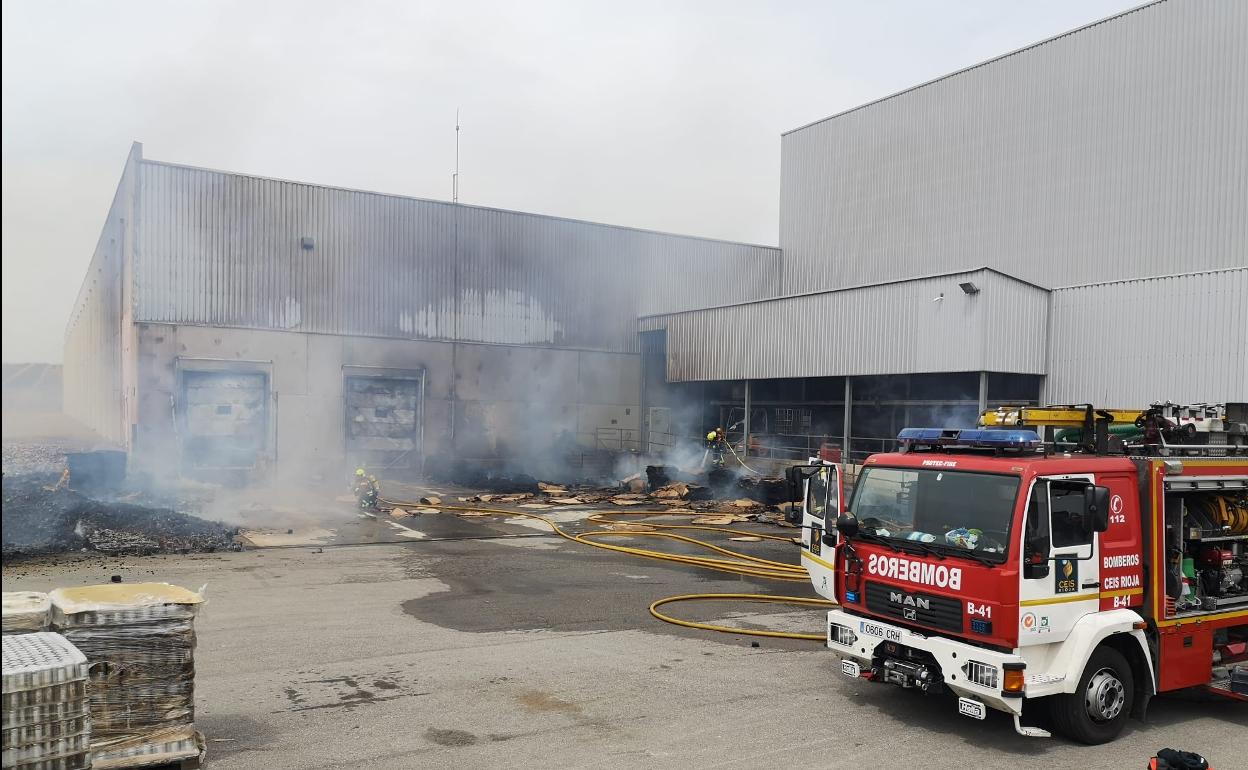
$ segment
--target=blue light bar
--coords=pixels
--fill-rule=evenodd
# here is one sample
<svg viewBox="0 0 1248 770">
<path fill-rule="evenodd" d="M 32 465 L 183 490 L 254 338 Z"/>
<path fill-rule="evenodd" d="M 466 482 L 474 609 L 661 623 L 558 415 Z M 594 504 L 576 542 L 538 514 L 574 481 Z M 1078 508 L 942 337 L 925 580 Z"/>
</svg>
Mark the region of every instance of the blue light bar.
<svg viewBox="0 0 1248 770">
<path fill-rule="evenodd" d="M 1035 431 L 1010 429 L 960 429 L 924 428 L 904 428 L 897 436 L 898 440 L 908 445 L 950 446 L 1016 449 L 1033 449 L 1041 446 L 1041 439 Z"/>
</svg>

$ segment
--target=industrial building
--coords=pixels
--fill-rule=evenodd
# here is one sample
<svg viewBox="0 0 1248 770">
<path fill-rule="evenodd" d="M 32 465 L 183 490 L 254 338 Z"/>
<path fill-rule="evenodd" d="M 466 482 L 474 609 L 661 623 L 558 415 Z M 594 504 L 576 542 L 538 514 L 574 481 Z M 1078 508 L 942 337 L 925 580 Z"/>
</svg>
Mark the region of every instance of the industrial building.
<svg viewBox="0 0 1248 770">
<path fill-rule="evenodd" d="M 755 453 L 796 457 L 829 443 L 858 454 L 883 449 L 905 424 L 967 425 L 987 404 L 1084 402 L 1133 408 L 1154 401 L 1248 401 L 1248 56 L 1248 5 L 1234 0 L 1160 0 L 783 134 L 779 248 L 739 244 L 476 207 L 274 180 L 155 162 L 133 148 L 66 334 L 65 409 L 146 464 L 174 461 L 183 472 L 334 474 L 348 461 L 419 469 L 436 457 L 503 465 L 596 450 L 659 449 L 718 424 L 732 424 Z"/>
<path fill-rule="evenodd" d="M 309 185 L 153 162 L 134 145 L 66 335 L 66 394 L 69 411 L 103 436 L 126 446 L 139 466 L 176 461 L 179 471 L 203 475 L 262 475 L 273 469 L 313 475 L 336 473 L 347 460 L 388 468 L 421 468 L 427 456 L 486 460 L 527 459 L 603 441 L 636 444 L 640 425 L 638 315 L 705 305 L 712 297 L 755 298 L 778 290 L 779 250 L 454 204 Z"/>
</svg>

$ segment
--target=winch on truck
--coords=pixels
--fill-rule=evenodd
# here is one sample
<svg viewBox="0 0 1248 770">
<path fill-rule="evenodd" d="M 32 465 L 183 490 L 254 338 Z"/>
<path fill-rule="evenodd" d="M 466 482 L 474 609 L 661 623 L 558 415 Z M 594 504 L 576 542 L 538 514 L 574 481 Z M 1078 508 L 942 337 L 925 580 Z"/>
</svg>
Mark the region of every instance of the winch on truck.
<svg viewBox="0 0 1248 770">
<path fill-rule="evenodd" d="M 932 693 L 952 692 L 960 714 L 983 720 L 990 708 L 1010 713 L 1020 735 L 1048 737 L 1038 720 L 1076 741 L 1095 744 L 1114 740 L 1130 715 L 1141 717 L 1154 694 L 1200 686 L 1230 698 L 1248 700 L 1248 457 L 1241 405 L 1185 407 L 1158 403 L 1147 410 L 1098 410 L 1091 407 L 1010 408 L 985 413 L 980 424 L 1003 426 L 965 430 L 908 428 L 898 435 L 900 451 L 868 457 L 857 476 L 852 500 L 846 507 L 837 466 L 816 462 L 796 474 L 806 476 L 802 557 L 816 591 L 840 605 L 828 613 L 827 646 L 840 655 L 843 674 Z"/>
</svg>

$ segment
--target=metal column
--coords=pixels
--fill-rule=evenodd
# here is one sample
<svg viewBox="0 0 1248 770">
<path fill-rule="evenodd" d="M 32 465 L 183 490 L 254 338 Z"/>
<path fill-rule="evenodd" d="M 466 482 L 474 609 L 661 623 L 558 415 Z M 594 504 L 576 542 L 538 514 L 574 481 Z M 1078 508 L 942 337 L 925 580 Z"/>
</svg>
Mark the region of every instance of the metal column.
<svg viewBox="0 0 1248 770">
<path fill-rule="evenodd" d="M 844 391 L 843 431 L 842 454 L 842 474 L 844 474 L 848 465 L 852 463 L 850 455 L 851 451 L 851 414 L 852 392 L 852 378 L 846 375 Z"/>
<path fill-rule="evenodd" d="M 744 430 L 742 457 L 748 459 L 749 453 L 751 426 L 751 411 L 752 407 L 751 392 L 751 380 L 744 380 L 744 411 L 743 432 Z"/>
<path fill-rule="evenodd" d="M 987 409 L 988 395 L 988 372 L 982 370 L 979 374 L 979 387 L 978 402 L 979 414 L 982 414 Z"/>
<path fill-rule="evenodd" d="M 639 423 L 641 427 L 639 449 L 642 454 L 649 454 L 651 450 L 650 445 L 650 417 L 648 385 L 649 374 L 648 365 L 650 358 L 647 342 L 647 338 L 644 333 L 639 333 L 638 337 L 639 347 L 641 351 L 641 384 L 639 396 Z"/>
</svg>

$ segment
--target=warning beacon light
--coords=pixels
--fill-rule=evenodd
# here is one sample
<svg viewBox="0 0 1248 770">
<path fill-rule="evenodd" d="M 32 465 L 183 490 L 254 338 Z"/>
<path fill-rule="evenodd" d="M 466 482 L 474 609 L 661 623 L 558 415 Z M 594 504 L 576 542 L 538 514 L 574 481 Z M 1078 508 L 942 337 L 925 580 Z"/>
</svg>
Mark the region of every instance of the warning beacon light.
<svg viewBox="0 0 1248 770">
<path fill-rule="evenodd" d="M 1042 443 L 1039 435 L 1033 430 L 1023 430 L 916 428 L 903 428 L 897 437 L 904 451 L 911 448 L 924 447 L 993 449 L 1022 451 L 1039 449 Z"/>
</svg>

